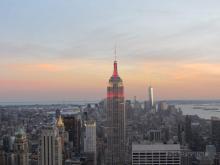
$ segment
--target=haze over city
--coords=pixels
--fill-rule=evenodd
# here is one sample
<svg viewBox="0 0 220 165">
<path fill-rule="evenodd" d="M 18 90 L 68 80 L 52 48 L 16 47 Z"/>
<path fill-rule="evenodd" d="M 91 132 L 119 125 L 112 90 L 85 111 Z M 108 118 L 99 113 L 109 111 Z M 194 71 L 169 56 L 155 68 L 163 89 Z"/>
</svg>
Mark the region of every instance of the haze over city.
<svg viewBox="0 0 220 165">
<path fill-rule="evenodd" d="M 155 99 L 220 99 L 220 67 L 219 63 L 220 59 L 219 38 L 220 18 L 219 1 L 165 1 L 141 0 L 137 1 L 125 0 L 103 1 L 97 0 L 91 1 L 67 0 L 61 1 L 57 0 L 49 1 L 40 0 L 36 1 L 20 1 L 0 1 L 0 68 L 0 98 L 1 102 L 31 101 L 82 100 L 96 100 L 106 97 L 106 87 L 109 77 L 113 73 L 114 48 L 117 44 L 117 57 L 119 72 L 123 80 L 125 88 L 125 97 L 130 98 L 147 99 L 147 86 L 152 85 L 155 90 Z"/>
</svg>

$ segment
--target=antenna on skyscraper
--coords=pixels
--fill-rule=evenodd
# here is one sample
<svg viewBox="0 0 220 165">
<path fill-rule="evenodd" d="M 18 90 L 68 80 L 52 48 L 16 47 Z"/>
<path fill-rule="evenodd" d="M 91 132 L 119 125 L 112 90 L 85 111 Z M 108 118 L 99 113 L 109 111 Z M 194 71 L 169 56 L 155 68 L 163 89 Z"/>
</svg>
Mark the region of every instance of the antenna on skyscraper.
<svg viewBox="0 0 220 165">
<path fill-rule="evenodd" d="M 115 48 L 114 52 L 115 56 L 115 62 L 117 59 L 117 54 L 116 49 L 116 45 L 115 43 Z"/>
</svg>

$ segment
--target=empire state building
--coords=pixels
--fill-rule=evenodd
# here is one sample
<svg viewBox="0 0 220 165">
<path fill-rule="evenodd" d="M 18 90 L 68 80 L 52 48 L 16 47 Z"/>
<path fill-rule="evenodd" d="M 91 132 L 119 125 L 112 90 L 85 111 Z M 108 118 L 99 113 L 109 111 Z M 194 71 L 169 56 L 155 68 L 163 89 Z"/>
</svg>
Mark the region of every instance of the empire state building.
<svg viewBox="0 0 220 165">
<path fill-rule="evenodd" d="M 107 88 L 107 140 L 107 151 L 106 164 L 109 165 L 123 165 L 124 163 L 125 151 L 125 117 L 124 96 L 124 89 L 122 79 L 119 77 L 117 69 L 117 61 L 114 61 L 114 69 L 113 74 L 109 80 L 109 84 Z"/>
</svg>

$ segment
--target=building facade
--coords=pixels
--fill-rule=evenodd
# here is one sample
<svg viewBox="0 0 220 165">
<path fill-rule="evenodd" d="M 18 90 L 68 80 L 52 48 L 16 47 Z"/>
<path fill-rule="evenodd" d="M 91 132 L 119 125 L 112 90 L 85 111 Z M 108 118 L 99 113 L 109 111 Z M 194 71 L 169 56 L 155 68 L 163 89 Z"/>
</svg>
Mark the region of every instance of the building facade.
<svg viewBox="0 0 220 165">
<path fill-rule="evenodd" d="M 212 117 L 211 120 L 211 134 L 212 142 L 215 146 L 216 147 L 216 151 L 219 152 L 220 150 L 220 118 L 214 117 Z"/>
<path fill-rule="evenodd" d="M 81 126 L 82 122 L 81 121 L 81 117 L 79 113 L 77 112 L 78 113 L 62 114 L 65 130 L 66 131 L 67 131 L 69 136 L 68 141 L 72 143 L 72 146 L 73 152 L 77 154 L 80 153 L 81 143 Z"/>
<path fill-rule="evenodd" d="M 143 165 L 141 164 L 150 165 L 180 165 L 181 163 L 181 154 L 180 145 L 178 144 L 133 144 L 132 147 L 132 165 Z"/>
<path fill-rule="evenodd" d="M 28 141 L 26 135 L 26 133 L 21 129 L 20 129 L 16 132 L 15 137 L 14 148 L 15 160 L 15 164 L 18 165 L 29 165 L 29 158 Z"/>
<path fill-rule="evenodd" d="M 55 127 L 49 126 L 42 129 L 41 139 L 40 156 L 40 165 L 62 165 L 62 143 L 61 138 L 59 135 L 58 129 Z"/>
<path fill-rule="evenodd" d="M 120 165 L 124 164 L 125 155 L 125 116 L 124 95 L 124 89 L 122 80 L 119 76 L 117 70 L 117 63 L 115 60 L 114 65 L 114 71 L 109 81 L 109 84 L 107 88 L 107 149 L 106 164 L 109 165 Z"/>
<path fill-rule="evenodd" d="M 148 90 L 149 94 L 149 103 L 150 109 L 153 109 L 154 107 L 154 100 L 153 87 L 150 86 Z"/>
<path fill-rule="evenodd" d="M 84 125 L 85 129 L 84 140 L 84 151 L 88 159 L 88 163 L 86 164 L 90 165 L 94 165 L 98 164 L 96 162 L 96 122 L 94 121 L 85 121 Z"/>
</svg>

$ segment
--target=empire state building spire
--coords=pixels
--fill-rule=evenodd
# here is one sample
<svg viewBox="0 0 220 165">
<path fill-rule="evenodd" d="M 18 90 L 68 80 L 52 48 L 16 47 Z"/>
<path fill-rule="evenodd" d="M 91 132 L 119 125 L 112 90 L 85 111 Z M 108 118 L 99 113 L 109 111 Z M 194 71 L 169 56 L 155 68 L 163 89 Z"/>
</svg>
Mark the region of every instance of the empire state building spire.
<svg viewBox="0 0 220 165">
<path fill-rule="evenodd" d="M 118 77 L 117 65 L 117 61 L 115 59 L 114 64 L 114 68 L 113 75 L 114 77 Z"/>
<path fill-rule="evenodd" d="M 114 51 L 115 55 L 114 66 L 113 77 L 118 77 L 117 64 L 117 60 L 116 49 L 116 45 L 115 48 L 115 53 Z"/>
</svg>

